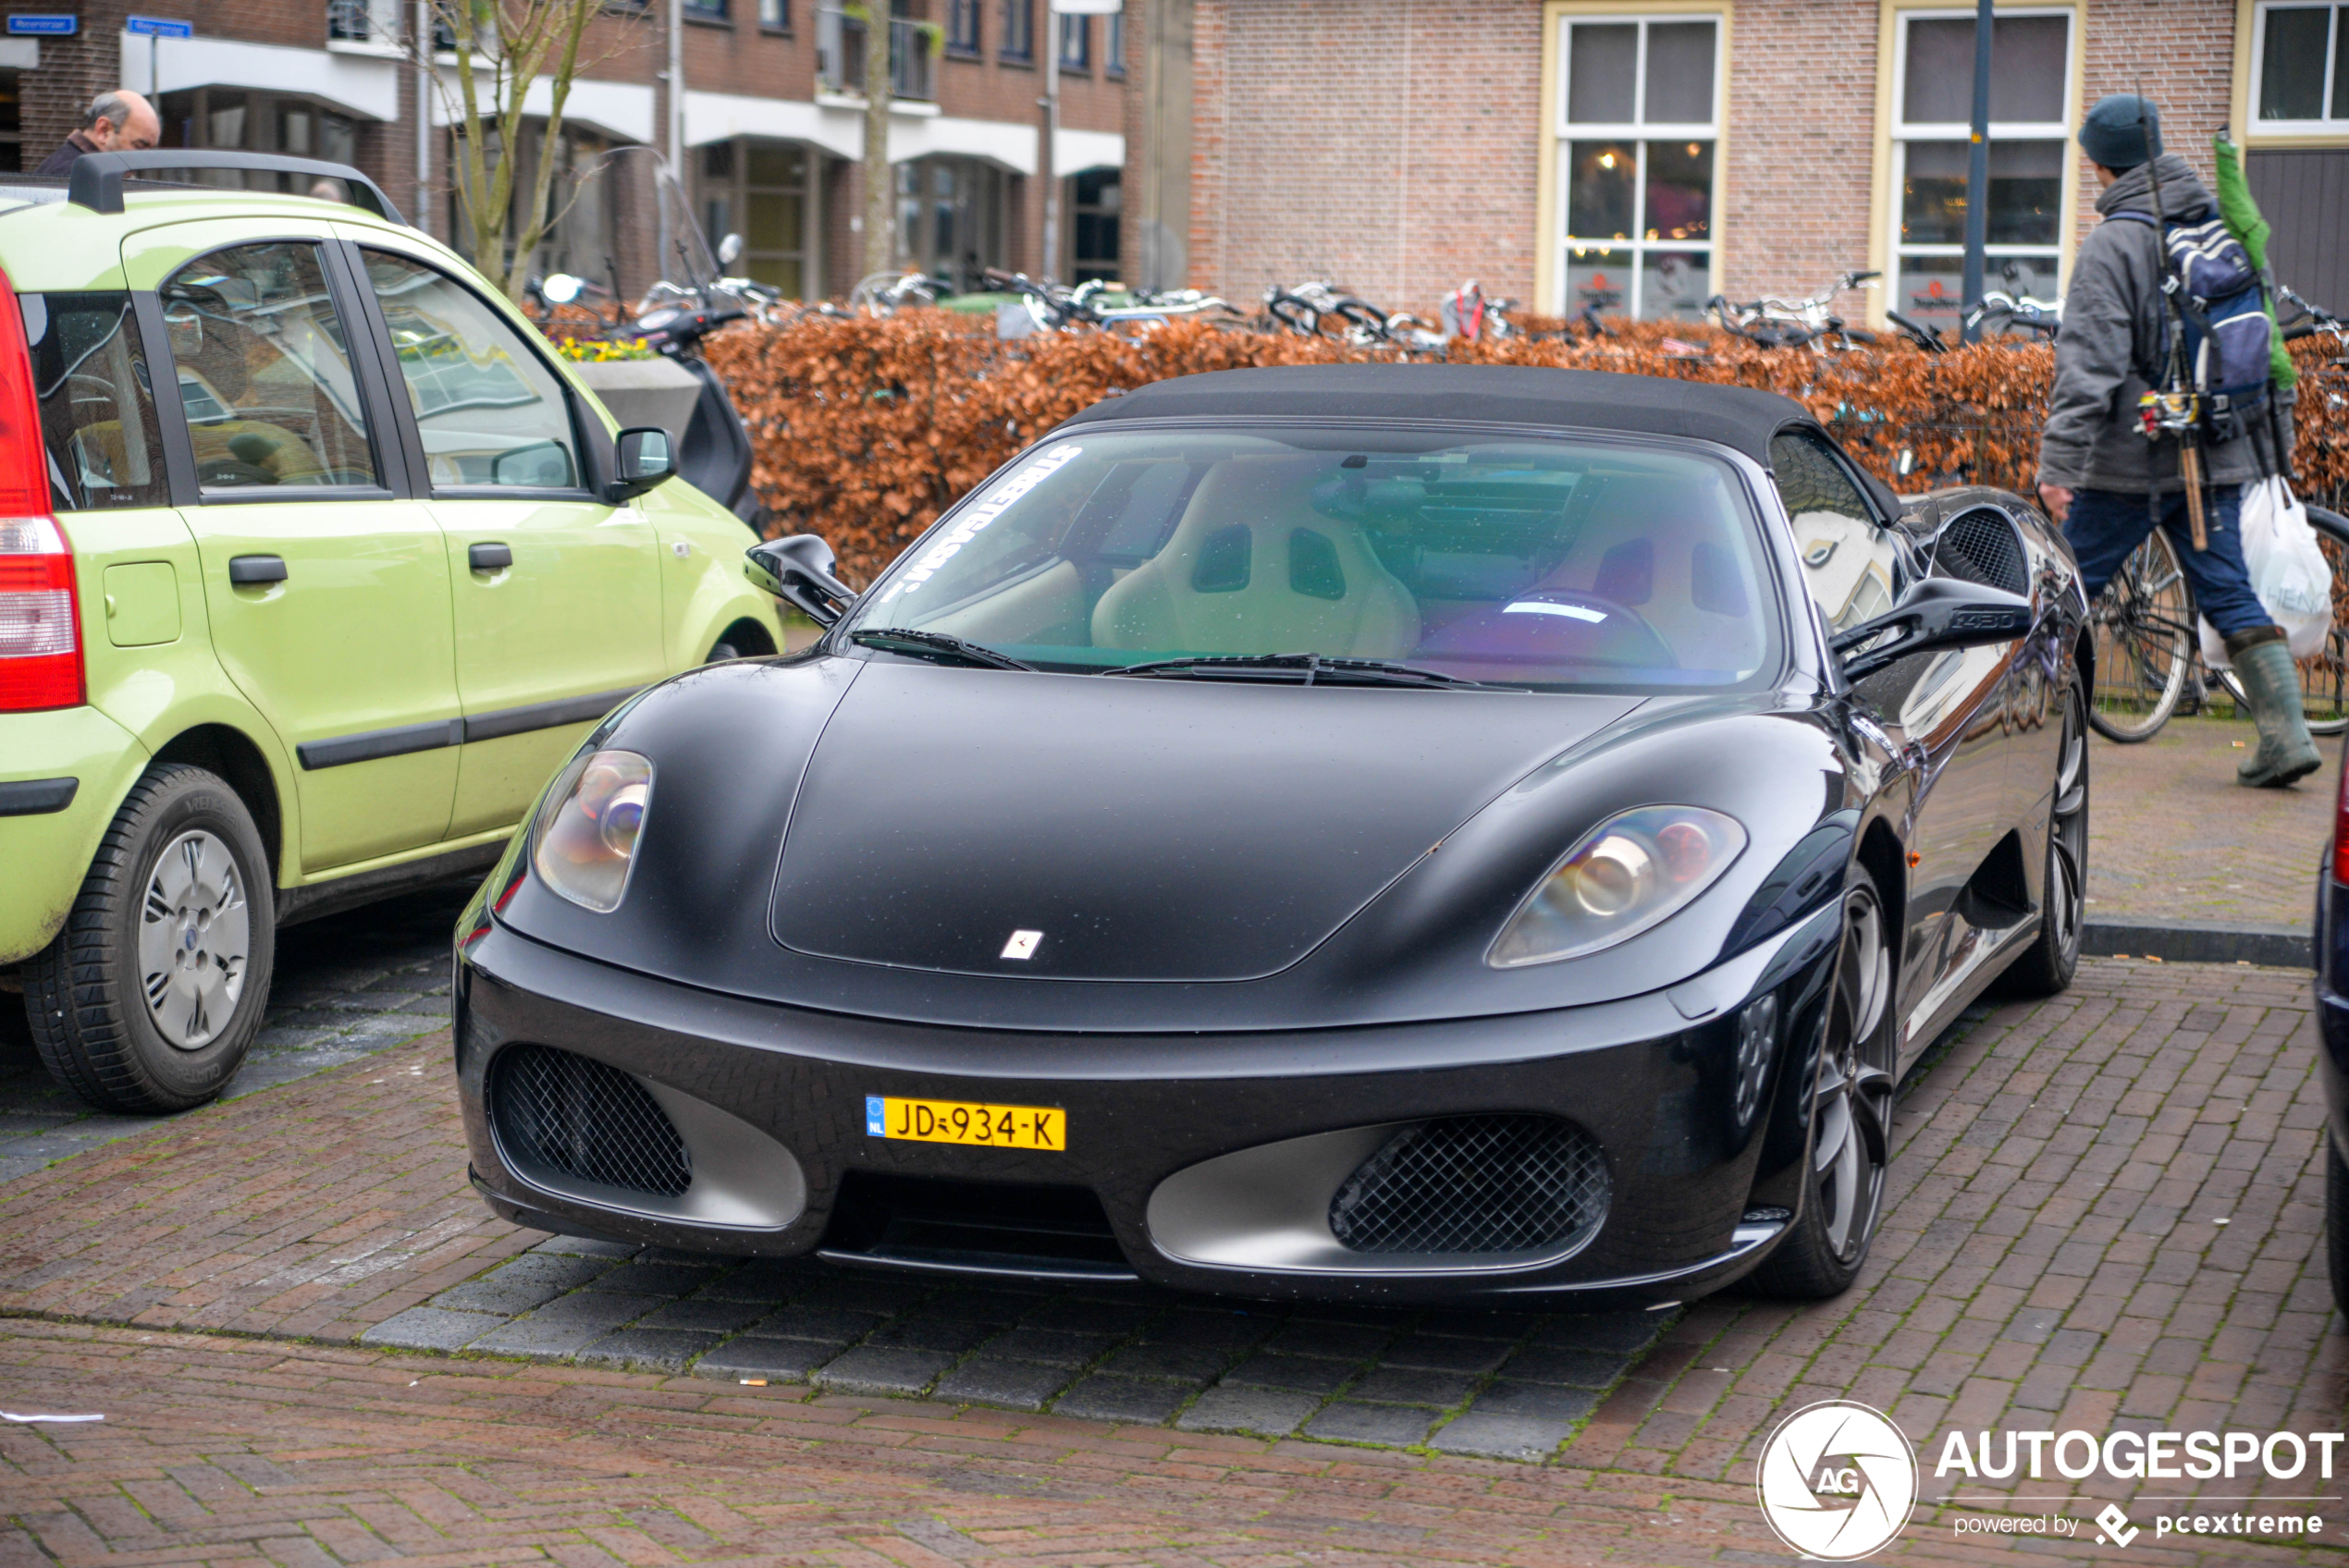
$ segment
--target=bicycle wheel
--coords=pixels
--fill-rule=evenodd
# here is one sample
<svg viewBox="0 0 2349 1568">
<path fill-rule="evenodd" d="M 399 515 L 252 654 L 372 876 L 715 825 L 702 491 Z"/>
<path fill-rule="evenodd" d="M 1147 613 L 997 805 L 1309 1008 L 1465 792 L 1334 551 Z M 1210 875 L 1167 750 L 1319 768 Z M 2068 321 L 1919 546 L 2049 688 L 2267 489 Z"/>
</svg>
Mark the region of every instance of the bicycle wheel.
<svg viewBox="0 0 2349 1568">
<path fill-rule="evenodd" d="M 2343 623 L 2349 613 L 2349 520 L 2329 510 L 2312 507 L 2307 508 L 2310 522 L 2332 576 L 2333 619 L 2323 647 L 2312 657 L 2295 661 L 2299 671 L 2306 723 L 2312 734 L 2338 734 L 2349 729 L 2349 630 Z M 2243 691 L 2231 669 L 2215 672 L 2239 710 L 2248 706 Z"/>
<path fill-rule="evenodd" d="M 2096 655 L 2094 699 L 2087 716 L 2092 729 L 2121 744 L 2142 741 L 2158 732 L 2176 707 L 2194 663 L 2194 607 L 2183 574 L 2164 532 L 2156 528 L 2121 565 L 2092 609 Z"/>
</svg>

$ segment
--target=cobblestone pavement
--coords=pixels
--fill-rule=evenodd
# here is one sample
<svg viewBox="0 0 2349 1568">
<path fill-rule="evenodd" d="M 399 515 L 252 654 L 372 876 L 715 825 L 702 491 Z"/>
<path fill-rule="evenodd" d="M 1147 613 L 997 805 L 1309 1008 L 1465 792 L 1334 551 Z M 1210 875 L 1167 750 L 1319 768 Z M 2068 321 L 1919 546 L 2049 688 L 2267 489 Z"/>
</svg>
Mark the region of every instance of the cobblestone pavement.
<svg viewBox="0 0 2349 1568">
<path fill-rule="evenodd" d="M 263 1032 L 225 1096 L 233 1098 L 345 1063 L 447 1025 L 449 935 L 467 889 L 443 888 L 291 927 L 278 935 L 275 982 Z M 66 1156 L 157 1124 L 163 1119 L 97 1112 L 47 1075 L 24 1033 L 18 995 L 0 992 L 0 1183 Z"/>
<path fill-rule="evenodd" d="M 1138 1409 L 1088 1419 L 996 1408 L 941 1379 L 925 1401 L 871 1397 L 912 1376 L 822 1376 L 857 1355 L 933 1355 L 953 1368 L 1074 1354 L 1044 1335 L 1122 1334 L 1125 1350 L 1204 1345 L 1231 1363 L 1322 1363 L 1360 1388 L 1388 1369 L 1488 1376 L 1476 1368 L 1386 1366 L 1390 1346 L 1478 1341 L 1468 1323 L 1350 1314 L 1256 1325 L 1227 1305 L 1157 1299 L 987 1308 L 959 1287 L 871 1298 L 872 1278 L 825 1269 L 728 1269 L 661 1256 L 544 1250 L 466 1206 L 437 1040 L 149 1130 L 0 1189 L 0 1312 L 21 1314 L 0 1336 L 9 1408 L 107 1413 L 101 1427 L 0 1430 L 0 1509 L 27 1537 L 0 1561 L 324 1564 L 394 1557 L 439 1563 L 921 1562 L 1036 1560 L 1094 1563 L 1788 1562 L 1761 1527 L 1751 1485 L 1759 1441 L 1781 1415 L 1821 1397 L 1856 1398 L 1890 1412 L 1925 1455 L 1925 1502 L 1890 1560 L 2081 1563 L 2115 1553 L 2080 1539 L 1959 1537 L 1956 1520 L 2007 1511 L 2085 1518 L 2115 1500 L 2144 1527 L 2189 1484 L 1937 1480 L 1931 1465 L 1949 1429 L 2340 1429 L 2349 1361 L 2316 1259 L 2322 1185 L 2306 976 L 2285 971 L 2100 961 L 2061 998 L 1988 1011 L 1912 1081 L 1895 1126 L 1900 1156 L 1886 1228 L 1859 1286 L 1838 1301 L 1798 1306 L 1722 1295 L 1691 1305 L 1542 1467 L 1411 1449 L 1189 1430 Z M 415 1305 L 575 1332 L 661 1317 L 669 1334 L 734 1335 L 682 1373 L 591 1364 L 595 1339 L 539 1355 L 428 1354 L 351 1343 Z M 2123 1560 L 2215 1565 L 2339 1561 L 2337 1545 L 2150 1536 Z M 2217 1485 L 2203 1498 L 2317 1494 L 2329 1544 L 2349 1539 L 2348 1478 Z M 1500 1372 L 1575 1350 L 1562 1319 L 1522 1325 Z M 1126 1364 L 1098 1349 L 1091 1377 L 1174 1382 L 1182 1369 Z M 1236 1327 L 1164 1335 L 1151 1326 L 1189 1322 Z M 816 1380 L 790 1383 L 789 1344 Z"/>
<path fill-rule="evenodd" d="M 1103 1295 L 940 1286 L 806 1263 L 740 1265 L 537 1237 L 487 1218 L 465 1185 L 441 1036 L 150 1130 L 0 1188 L 0 1311 L 166 1331 L 228 1331 L 345 1341 L 363 1366 L 508 1381 L 531 1355 L 566 1390 L 637 1390 L 673 1418 L 757 1402 L 762 1419 L 898 1429 L 892 1423 L 980 1423 L 990 1442 L 1095 1431 L 1173 1455 L 1212 1432 L 1242 1433 L 1252 1455 L 1327 1454 L 1324 1438 L 1427 1465 L 1457 1452 L 1550 1459 L 1543 1473 L 1650 1476 L 1674 1498 L 1749 1499 L 1754 1452 L 1778 1414 L 1827 1396 L 1876 1403 L 1935 1456 L 1949 1427 L 2341 1429 L 2349 1362 L 2313 1252 L 2321 1224 L 2320 1123 L 2306 975 L 2275 970 L 2091 960 L 2062 998 L 1985 1011 L 1912 1082 L 1897 1121 L 1896 1194 L 1865 1278 L 1839 1301 L 1791 1306 L 1717 1294 L 1669 1323 L 1642 1360 L 1642 1317 L 1288 1310 L 1134 1292 Z M 2082 1484 L 2073 1512 L 2142 1505 L 2127 1484 Z M 1912 1555 L 1950 1549 L 1952 1501 L 1910 1534 Z M 365 1357 L 385 1341 L 473 1346 L 466 1356 Z M 2262 1561 L 2286 1548 L 2234 1544 L 2208 1561 Z"/>
<path fill-rule="evenodd" d="M 0 1309 L 99 1321 L 485 1353 L 864 1393 L 910 1395 L 1189 1429 L 1291 1434 L 1528 1459 L 1552 1454 L 1666 1325 L 1661 1313 L 1597 1317 L 1299 1308 L 1212 1303 L 1131 1285 L 1100 1292 L 978 1288 L 804 1261 L 742 1264 L 523 1232 L 491 1218 L 470 1187 L 442 1033 L 401 1049 L 134 1134 L 0 1187 Z"/>
<path fill-rule="evenodd" d="M 2233 782 L 2239 742 L 2257 741 L 2250 724 L 2213 718 L 2174 719 L 2150 741 L 2127 746 L 2091 737 L 2092 795 L 2088 915 L 2092 919 L 2150 918 L 2309 925 L 2315 865 L 2330 833 L 2343 750 L 2338 739 L 2318 738 L 2326 766 L 2296 786 L 2280 790 L 2246 790 Z"/>
</svg>

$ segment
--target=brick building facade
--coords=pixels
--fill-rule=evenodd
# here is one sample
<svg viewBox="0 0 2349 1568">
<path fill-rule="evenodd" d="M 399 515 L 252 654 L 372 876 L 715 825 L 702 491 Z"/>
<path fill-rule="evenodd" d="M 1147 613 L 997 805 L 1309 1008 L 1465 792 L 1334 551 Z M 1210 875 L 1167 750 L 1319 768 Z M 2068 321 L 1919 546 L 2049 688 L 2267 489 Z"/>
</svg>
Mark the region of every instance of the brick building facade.
<svg viewBox="0 0 2349 1568">
<path fill-rule="evenodd" d="M 555 156 L 567 207 L 538 260 L 602 281 L 614 267 L 631 294 L 651 278 L 660 218 L 644 158 L 605 156 L 621 146 L 672 152 L 695 227 L 744 237 L 743 270 L 797 295 L 843 294 L 863 270 L 863 25 L 830 0 L 648 0 L 611 6 L 589 27 L 559 144 L 547 150 L 538 118 L 523 149 L 525 179 L 540 155 Z M 900 262 L 972 278 L 984 264 L 1069 276 L 1127 271 L 1120 189 L 1128 143 L 1146 123 L 1139 43 L 1150 27 L 1150 0 L 1130 0 L 1121 17 L 1056 18 L 1042 0 L 895 0 L 898 79 L 891 125 Z M 11 39 L 0 47 L 0 88 L 14 87 L 24 167 L 37 163 L 70 131 L 93 93 L 121 84 L 158 96 L 166 146 L 238 147 L 351 160 L 437 235 L 457 236 L 451 193 L 453 57 L 438 56 L 443 91 L 430 90 L 412 43 L 432 12 L 415 0 L 241 0 L 230 6 L 163 0 L 67 0 L 80 20 L 74 36 Z M 1059 118 L 1048 165 L 1064 195 L 1056 257 L 1043 256 L 1043 72 L 1058 62 Z M 196 37 L 154 44 L 124 30 L 131 13 L 192 22 Z M 672 4 L 683 92 L 669 92 Z"/>
<path fill-rule="evenodd" d="M 1193 281 L 1243 301 L 1272 285 L 1324 276 L 1381 302 L 1420 310 L 1468 277 L 1552 313 L 1582 309 L 1693 317 L 1710 294 L 1803 296 L 1849 268 L 1885 272 L 1864 306 L 1950 319 L 1959 281 L 1974 7 L 1956 0 L 1197 0 L 1190 244 Z M 2293 0 L 1998 0 L 1993 77 L 1991 226 L 1993 285 L 2052 295 L 2092 214 L 2096 186 L 2067 137 L 2097 97 L 2139 86 L 2163 106 L 2171 145 L 2208 172 L 2210 135 L 2231 126 L 2279 234 L 2278 274 L 2314 299 L 2349 310 L 2349 7 Z"/>
</svg>

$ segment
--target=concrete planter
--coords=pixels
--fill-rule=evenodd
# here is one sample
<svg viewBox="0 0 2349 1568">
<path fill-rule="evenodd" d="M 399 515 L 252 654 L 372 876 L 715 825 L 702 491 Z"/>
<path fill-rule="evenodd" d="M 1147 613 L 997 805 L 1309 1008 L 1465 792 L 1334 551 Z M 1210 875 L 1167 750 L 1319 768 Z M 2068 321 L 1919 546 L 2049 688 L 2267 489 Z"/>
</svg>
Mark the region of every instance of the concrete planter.
<svg viewBox="0 0 2349 1568">
<path fill-rule="evenodd" d="M 700 393 L 701 381 L 682 365 L 664 357 L 646 360 L 584 361 L 575 367 L 588 386 L 601 398 L 622 428 L 657 426 L 669 432 L 673 444 L 682 449 L 683 434 Z"/>
</svg>

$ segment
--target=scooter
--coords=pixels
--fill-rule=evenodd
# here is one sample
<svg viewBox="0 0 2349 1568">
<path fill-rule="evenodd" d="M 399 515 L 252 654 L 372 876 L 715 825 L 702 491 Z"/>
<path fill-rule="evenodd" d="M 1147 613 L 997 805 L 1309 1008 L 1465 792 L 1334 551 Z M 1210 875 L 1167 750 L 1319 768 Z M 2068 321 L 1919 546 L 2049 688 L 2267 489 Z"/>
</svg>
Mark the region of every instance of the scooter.
<svg viewBox="0 0 2349 1568">
<path fill-rule="evenodd" d="M 739 258 L 744 244 L 739 235 L 728 233 L 712 258 L 692 223 L 689 210 L 663 162 L 658 178 L 670 215 L 670 246 L 688 282 L 659 281 L 638 301 L 633 321 L 620 320 L 605 329 L 607 337 L 638 340 L 693 374 L 702 387 L 680 440 L 678 475 L 727 507 L 761 538 L 772 515 L 751 485 L 752 450 L 746 428 L 726 387 L 702 356 L 702 339 L 729 323 L 766 314 L 779 300 L 774 291 L 748 280 L 723 276 L 721 269 Z M 607 292 L 575 276 L 557 273 L 539 280 L 535 291 L 549 304 L 571 304 L 585 294 Z"/>
</svg>

